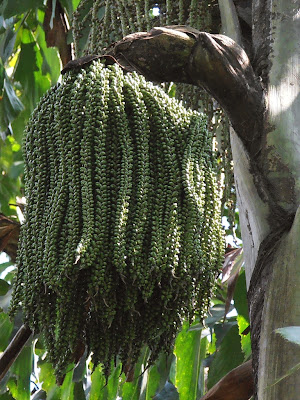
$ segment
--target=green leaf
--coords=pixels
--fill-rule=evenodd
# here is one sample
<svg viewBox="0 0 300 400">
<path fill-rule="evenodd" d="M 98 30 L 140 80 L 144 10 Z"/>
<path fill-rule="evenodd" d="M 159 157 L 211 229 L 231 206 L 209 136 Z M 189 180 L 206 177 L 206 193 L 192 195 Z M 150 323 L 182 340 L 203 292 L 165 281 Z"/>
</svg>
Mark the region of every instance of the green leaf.
<svg viewBox="0 0 300 400">
<path fill-rule="evenodd" d="M 0 56 L 2 60 L 3 64 L 4 64 L 11 55 L 12 54 L 16 39 L 16 35 L 14 31 L 12 29 L 8 28 L 1 36 L 0 52 Z"/>
<path fill-rule="evenodd" d="M 0 296 L 1 296 L 5 295 L 8 291 L 10 287 L 10 286 L 5 280 L 1 279 L 0 280 Z"/>
<path fill-rule="evenodd" d="M 215 384 L 224 376 L 230 371 L 242 363 L 244 359 L 244 356 L 241 349 L 240 338 L 237 325 L 234 325 L 228 332 L 224 338 L 219 349 L 218 349 L 210 366 L 208 377 L 208 390 Z"/>
<path fill-rule="evenodd" d="M 21 352 L 11 368 L 11 372 L 17 377 L 16 384 L 8 382 L 8 386 L 12 394 L 16 399 L 21 400 L 30 400 L 30 377 L 32 369 L 32 346 L 25 346 Z"/>
<path fill-rule="evenodd" d="M 74 390 L 73 392 L 74 396 L 74 400 L 86 400 L 85 392 L 84 391 L 83 386 L 83 382 L 75 382 L 74 385 Z"/>
<path fill-rule="evenodd" d="M 243 269 L 238 278 L 235 289 L 233 298 L 234 300 L 234 304 L 238 314 L 243 316 L 245 320 L 249 321 L 248 303 L 247 298 L 246 280 L 245 275 L 245 269 L 244 271 Z"/>
<path fill-rule="evenodd" d="M 275 332 L 280 334 L 282 337 L 291 342 L 300 345 L 300 326 L 287 326 L 289 327 L 280 328 L 276 329 Z"/>
<path fill-rule="evenodd" d="M 216 346 L 217 348 L 221 345 L 222 341 L 226 335 L 227 333 L 232 327 L 233 326 L 237 325 L 237 321 L 234 319 L 233 321 L 229 321 L 224 323 L 218 323 L 214 325 L 214 332 L 216 336 Z"/>
<path fill-rule="evenodd" d="M 180 397 L 186 400 L 196 400 L 201 394 L 201 385 L 199 385 L 199 379 L 202 381 L 201 375 L 203 371 L 202 362 L 206 356 L 207 337 L 201 340 L 201 331 L 190 331 L 188 328 L 188 324 L 184 324 L 182 331 L 178 335 L 175 344 L 174 353 L 177 359 L 176 368 L 176 374 L 175 385 L 179 393 Z"/>
<path fill-rule="evenodd" d="M 5 19 L 17 15 L 21 14 L 24 12 L 37 7 L 42 7 L 43 5 L 43 0 L 5 0 L 4 2 L 3 0 L 2 10 L 3 16 Z"/>
<path fill-rule="evenodd" d="M 175 358 L 173 354 L 168 355 L 164 354 L 161 354 L 155 365 L 154 365 L 145 371 L 142 376 L 141 387 L 141 392 L 139 400 L 152 400 L 153 396 L 159 392 L 163 389 L 168 379 L 169 379 L 170 369 L 173 361 L 175 361 Z"/>
<path fill-rule="evenodd" d="M 64 381 L 60 389 L 61 389 L 61 400 L 74 400 L 74 395 L 73 397 L 74 391 L 74 383 L 72 382 L 73 370 L 73 365 L 70 365 L 68 369 L 68 371 L 64 379 Z"/>
<path fill-rule="evenodd" d="M 246 336 L 242 333 L 246 330 L 245 329 L 249 327 L 249 321 L 245 319 L 243 315 L 238 315 L 237 318 L 239 330 L 239 332 L 241 339 L 241 344 L 242 350 L 245 355 L 244 361 L 246 361 L 250 356 L 252 352 L 251 345 L 251 339 L 250 332 L 248 332 Z"/>
<path fill-rule="evenodd" d="M 107 386 L 106 384 L 105 377 L 103 373 L 102 365 L 97 366 L 91 377 L 92 381 L 90 396 L 89 400 L 107 400 L 116 399 L 117 395 L 122 365 L 119 363 L 112 371 L 108 379 Z"/>
<path fill-rule="evenodd" d="M 5 76 L 4 81 L 4 89 L 3 100 L 4 108 L 8 122 L 11 122 L 24 108 L 23 104 L 21 102 L 17 96 L 14 90 L 12 85 L 9 80 L 7 76 Z"/>
<path fill-rule="evenodd" d="M 38 363 L 38 367 L 40 368 L 39 381 L 42 382 L 42 389 L 46 391 L 47 393 L 47 397 L 49 397 L 49 393 L 60 390 L 56 385 L 55 380 L 54 371 L 50 363 L 47 362 L 43 360 L 39 360 Z"/>
<path fill-rule="evenodd" d="M 7 392 L 0 395 L 0 400 L 14 400 L 14 399 L 9 392 Z"/>
<path fill-rule="evenodd" d="M 147 364 L 147 363 L 149 356 L 149 349 L 145 347 L 142 352 L 135 367 L 133 381 L 131 382 L 125 382 L 122 387 L 122 399 L 125 400 L 139 400 L 141 384 L 143 377 L 141 374 L 144 372 L 145 375 L 144 369 Z"/>
<path fill-rule="evenodd" d="M 104 385 L 106 384 L 104 375 L 101 366 L 98 366 L 92 374 L 91 379 L 92 381 L 90 393 L 90 400 L 101 400 L 106 398 L 107 400 L 107 387 Z"/>
<path fill-rule="evenodd" d="M 13 325 L 9 318 L 9 317 L 6 313 L 2 312 L 0 314 L 0 351 L 4 351 L 6 348 L 9 342 L 11 334 L 13 329 Z"/>
</svg>

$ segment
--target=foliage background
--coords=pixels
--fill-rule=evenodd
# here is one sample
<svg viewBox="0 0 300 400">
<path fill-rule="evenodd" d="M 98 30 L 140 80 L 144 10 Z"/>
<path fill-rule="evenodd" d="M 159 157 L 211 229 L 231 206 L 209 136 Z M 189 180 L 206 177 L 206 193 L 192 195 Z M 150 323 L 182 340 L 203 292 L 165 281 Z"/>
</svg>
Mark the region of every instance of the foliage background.
<svg viewBox="0 0 300 400">
<path fill-rule="evenodd" d="M 76 367 L 71 366 L 69 371 L 61 388 L 56 385 L 51 365 L 47 361 L 45 351 L 40 340 L 36 337 L 26 345 L 15 363 L 0 384 L 0 400 L 18 399 L 108 399 L 173 400 L 178 399 L 191 400 L 198 399 L 228 372 L 248 359 L 251 354 L 249 333 L 244 334 L 249 325 L 244 271 L 242 267 L 242 253 L 234 251 L 225 258 L 223 274 L 218 283 L 216 293 L 209 315 L 204 324 L 198 320 L 191 327 L 186 323 L 177 338 L 173 354 L 161 356 L 155 365 L 145 369 L 149 353 L 146 347 L 135 369 L 132 382 L 126 382 L 126 378 L 117 359 L 107 383 L 99 366 L 92 374 L 93 367 L 89 360 L 83 358 Z M 0 144 L 0 212 L 18 220 L 18 205 L 23 195 L 23 179 L 22 138 L 24 127 L 38 100 L 47 90 L 59 80 L 61 65 L 58 49 L 47 47 L 43 25 L 46 7 L 43 0 L 3 0 L 0 4 Z M 5 258 L 2 252 L 0 270 L 0 353 L 4 350 L 22 323 L 22 315 L 18 315 L 12 323 L 7 314 L 15 272 L 14 264 Z M 80 0 L 60 0 L 69 21 Z M 224 319 L 225 314 L 234 309 L 232 316 Z M 55 9 L 56 0 L 52 0 Z M 51 14 L 52 22 L 55 14 Z M 69 33 L 69 41 L 73 40 Z"/>
</svg>

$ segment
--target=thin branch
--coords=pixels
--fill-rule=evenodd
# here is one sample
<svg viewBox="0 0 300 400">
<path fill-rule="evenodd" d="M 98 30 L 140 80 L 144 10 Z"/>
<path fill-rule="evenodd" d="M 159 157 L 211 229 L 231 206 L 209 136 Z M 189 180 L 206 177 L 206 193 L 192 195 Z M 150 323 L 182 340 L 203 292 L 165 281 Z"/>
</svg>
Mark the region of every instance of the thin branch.
<svg viewBox="0 0 300 400">
<path fill-rule="evenodd" d="M 252 360 L 250 360 L 245 363 L 232 370 L 207 392 L 200 400 L 248 400 L 253 394 L 254 385 L 252 369 Z"/>
<path fill-rule="evenodd" d="M 0 380 L 2 380 L 5 375 L 18 356 L 25 345 L 30 336 L 31 336 L 32 332 L 28 326 L 22 325 L 6 349 L 3 353 L 0 359 Z"/>
</svg>

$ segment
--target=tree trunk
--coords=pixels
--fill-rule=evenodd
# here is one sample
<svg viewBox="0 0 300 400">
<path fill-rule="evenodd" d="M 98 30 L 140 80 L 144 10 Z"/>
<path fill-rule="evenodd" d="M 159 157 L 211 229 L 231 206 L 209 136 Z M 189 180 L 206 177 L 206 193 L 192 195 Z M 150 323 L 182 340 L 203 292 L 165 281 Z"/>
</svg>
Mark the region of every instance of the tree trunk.
<svg viewBox="0 0 300 400">
<path fill-rule="evenodd" d="M 249 298 L 252 329 L 253 348 L 255 355 L 254 367 L 257 372 L 257 398 L 261 400 L 298 399 L 300 391 L 300 371 L 274 385 L 275 380 L 282 376 L 300 360 L 300 347 L 286 341 L 274 332 L 276 328 L 295 325 L 300 325 L 300 253 L 299 249 L 300 225 L 300 217 L 298 210 L 300 195 L 300 129 L 299 64 L 299 42 L 300 32 L 299 17 L 300 9 L 298 1 L 275 0 L 271 1 L 260 0 L 253 3 L 254 41 L 256 60 L 256 69 L 261 75 L 264 81 L 268 105 L 260 152 L 256 157 L 257 163 L 267 183 L 269 191 L 278 209 L 283 210 L 287 223 L 283 233 L 271 219 L 272 215 L 263 221 L 269 220 L 270 234 L 267 228 L 262 229 L 262 239 L 266 238 L 269 244 L 262 247 L 262 243 L 255 243 L 252 249 L 247 252 L 250 267 L 247 271 L 249 287 Z M 247 208 L 243 212 L 243 237 L 251 237 L 252 224 L 246 222 Z M 258 309 L 262 310 L 261 322 L 257 317 Z M 258 300 L 259 291 L 264 292 L 264 297 Z M 251 210 L 248 214 L 250 219 L 256 213 Z M 265 207 L 257 203 L 258 208 L 262 211 Z M 244 196 L 240 193 L 241 204 Z"/>
</svg>

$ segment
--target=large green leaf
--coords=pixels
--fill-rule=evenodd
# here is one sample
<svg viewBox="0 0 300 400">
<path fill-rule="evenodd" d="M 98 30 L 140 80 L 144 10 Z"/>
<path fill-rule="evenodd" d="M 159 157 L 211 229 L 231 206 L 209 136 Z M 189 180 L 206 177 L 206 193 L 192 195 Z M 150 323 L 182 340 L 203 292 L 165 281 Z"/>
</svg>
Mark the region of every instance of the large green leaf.
<svg viewBox="0 0 300 400">
<path fill-rule="evenodd" d="M 208 377 L 208 383 L 207 385 L 209 389 L 231 370 L 241 364 L 244 360 L 244 355 L 241 348 L 240 338 L 237 324 L 228 331 L 215 355 L 213 360 L 210 366 Z"/>
<path fill-rule="evenodd" d="M 182 331 L 178 335 L 175 344 L 174 353 L 177 359 L 176 366 L 176 374 L 175 385 L 181 398 L 185 400 L 196 400 L 201 394 L 201 387 L 203 367 L 202 363 L 206 356 L 207 337 L 201 339 L 201 335 L 202 331 L 198 330 L 193 331 L 189 330 L 188 324 L 184 324 Z"/>
<path fill-rule="evenodd" d="M 32 346 L 25 346 L 21 352 L 11 368 L 11 372 L 16 378 L 16 380 L 12 379 L 9 380 L 7 385 L 9 388 L 11 393 L 15 399 L 20 400 L 30 400 L 30 377 L 32 369 L 32 361 L 33 363 L 32 354 Z"/>
</svg>

